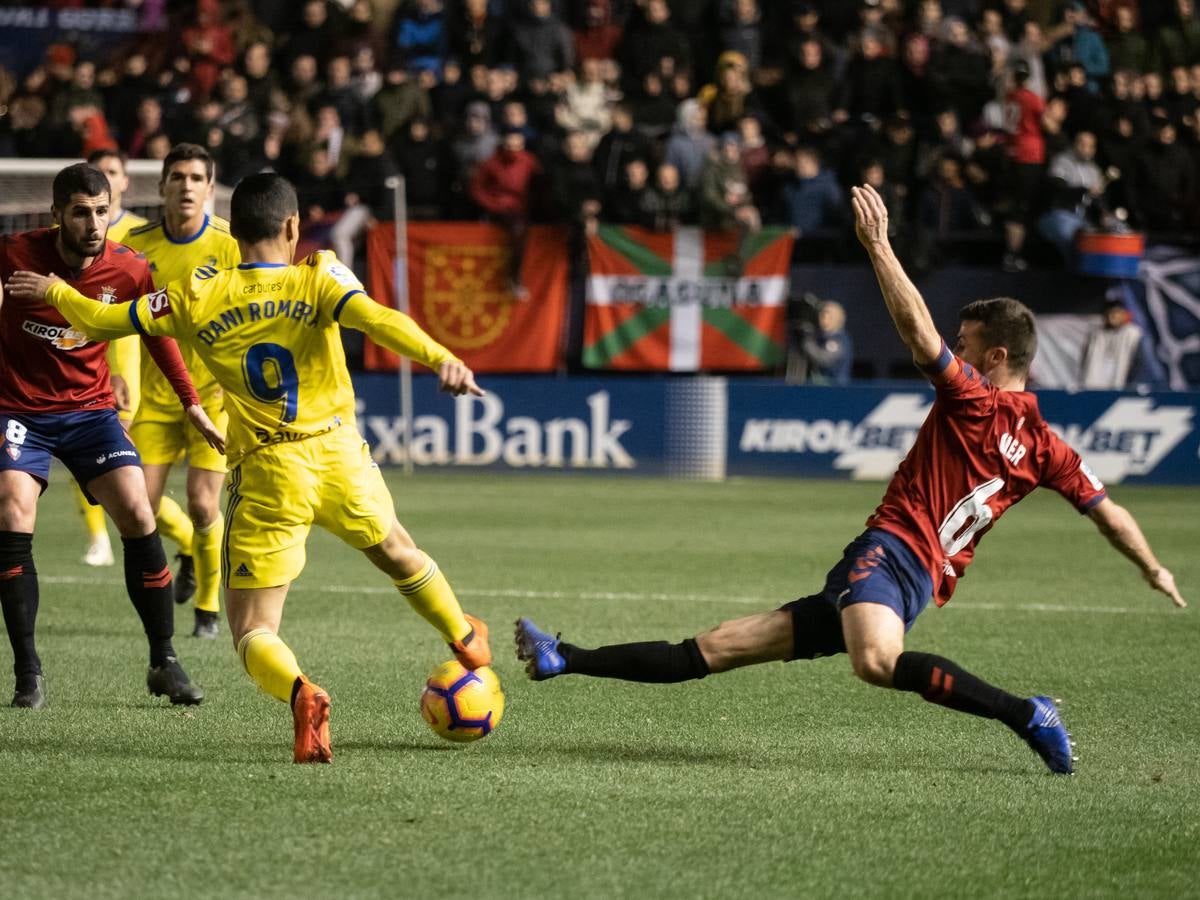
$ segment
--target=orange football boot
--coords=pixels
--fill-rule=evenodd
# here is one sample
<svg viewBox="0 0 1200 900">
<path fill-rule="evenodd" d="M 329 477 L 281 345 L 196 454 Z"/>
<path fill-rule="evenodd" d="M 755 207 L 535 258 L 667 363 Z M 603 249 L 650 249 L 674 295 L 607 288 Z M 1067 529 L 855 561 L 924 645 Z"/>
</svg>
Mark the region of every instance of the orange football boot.
<svg viewBox="0 0 1200 900">
<path fill-rule="evenodd" d="M 490 665 L 492 661 L 492 655 L 488 641 L 488 628 L 485 622 L 465 613 L 464 617 L 472 627 L 472 631 L 462 640 L 453 642 L 450 646 L 456 658 L 465 668 L 472 670 Z"/>
<path fill-rule="evenodd" d="M 330 697 L 323 689 L 312 683 L 305 676 L 301 676 L 301 685 L 295 695 L 292 705 L 295 738 L 294 749 L 294 763 L 329 763 L 332 759 L 329 730 Z"/>
</svg>

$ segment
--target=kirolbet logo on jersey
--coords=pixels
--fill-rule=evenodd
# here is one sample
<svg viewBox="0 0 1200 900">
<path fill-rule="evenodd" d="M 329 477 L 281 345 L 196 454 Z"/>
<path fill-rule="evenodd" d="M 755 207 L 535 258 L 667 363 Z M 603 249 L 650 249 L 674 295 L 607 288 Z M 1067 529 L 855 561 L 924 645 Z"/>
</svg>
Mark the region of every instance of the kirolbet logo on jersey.
<svg viewBox="0 0 1200 900">
<path fill-rule="evenodd" d="M 56 348 L 64 350 L 73 350 L 81 348 L 89 344 L 90 340 L 86 334 L 73 328 L 69 325 L 59 326 L 30 320 L 26 320 L 21 328 L 28 334 L 49 342 Z"/>
</svg>

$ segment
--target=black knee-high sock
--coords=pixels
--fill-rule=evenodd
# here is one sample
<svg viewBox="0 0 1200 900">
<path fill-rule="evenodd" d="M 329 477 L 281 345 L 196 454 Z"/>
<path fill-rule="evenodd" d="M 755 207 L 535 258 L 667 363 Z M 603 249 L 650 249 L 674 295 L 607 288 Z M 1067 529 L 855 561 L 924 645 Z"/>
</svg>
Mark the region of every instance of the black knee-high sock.
<svg viewBox="0 0 1200 900">
<path fill-rule="evenodd" d="M 571 673 L 649 683 L 672 683 L 702 678 L 709 674 L 709 668 L 694 639 L 690 638 L 678 644 L 669 644 L 664 641 L 612 645 L 590 650 L 563 643 L 559 644 L 559 651 L 566 663 L 566 672 Z"/>
<path fill-rule="evenodd" d="M 897 689 L 921 694 L 924 700 L 974 715 L 999 720 L 1017 732 L 1024 734 L 1034 713 L 1033 705 L 1027 700 L 1008 693 L 969 673 L 953 662 L 937 655 L 910 651 L 900 654 L 895 668 L 893 682 Z"/>
<path fill-rule="evenodd" d="M 39 587 L 32 554 L 32 534 L 0 530 L 0 599 L 5 625 L 14 654 L 14 673 L 19 679 L 22 675 L 41 674 L 41 664 L 35 646 L 35 625 L 39 602 Z"/>
<path fill-rule="evenodd" d="M 125 582 L 129 596 L 143 624 L 149 644 L 150 664 L 157 667 L 165 664 L 167 658 L 175 656 L 172 640 L 174 625 L 172 578 L 157 530 L 146 536 L 135 538 L 123 538 Z"/>
</svg>

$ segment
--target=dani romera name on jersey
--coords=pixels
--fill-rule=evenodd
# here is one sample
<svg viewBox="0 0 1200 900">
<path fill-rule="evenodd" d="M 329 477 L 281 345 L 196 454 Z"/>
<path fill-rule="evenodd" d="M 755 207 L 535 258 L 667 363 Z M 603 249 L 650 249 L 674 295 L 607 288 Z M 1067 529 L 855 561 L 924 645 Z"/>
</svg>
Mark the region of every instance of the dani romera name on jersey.
<svg viewBox="0 0 1200 900">
<path fill-rule="evenodd" d="M 208 346 L 212 346 L 224 335 L 246 324 L 271 320 L 288 320 L 299 322 L 308 327 L 314 327 L 318 324 L 319 312 L 315 305 L 302 300 L 280 299 L 266 299 L 259 301 L 252 301 L 222 311 L 219 317 L 212 319 L 196 333 L 197 338 Z M 258 285 L 248 285 L 247 288 L 258 288 Z"/>
</svg>

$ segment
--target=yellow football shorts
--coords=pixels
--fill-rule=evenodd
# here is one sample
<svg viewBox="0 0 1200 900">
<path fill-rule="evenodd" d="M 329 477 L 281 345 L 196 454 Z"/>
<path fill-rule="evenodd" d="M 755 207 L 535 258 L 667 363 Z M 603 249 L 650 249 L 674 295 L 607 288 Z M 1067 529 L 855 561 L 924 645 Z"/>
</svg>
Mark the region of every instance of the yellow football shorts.
<svg viewBox="0 0 1200 900">
<path fill-rule="evenodd" d="M 345 425 L 328 433 L 293 443 L 276 444 L 253 452 L 232 469 L 229 483 L 222 559 L 224 584 L 229 588 L 244 589 L 278 586 L 296 580 L 306 563 L 305 542 L 312 525 L 317 524 L 359 551 L 381 543 L 390 532 L 395 519 L 392 499 L 381 474 L 359 432 Z"/>
<path fill-rule="evenodd" d="M 176 405 L 170 410 L 143 403 L 138 408 L 130 429 L 130 435 L 145 465 L 172 465 L 186 459 L 190 467 L 223 473 L 227 471 L 225 457 L 209 445 L 197 429 L 190 423 L 181 407 Z M 220 398 L 202 403 L 206 414 L 221 433 L 227 433 L 228 419 Z"/>
</svg>

